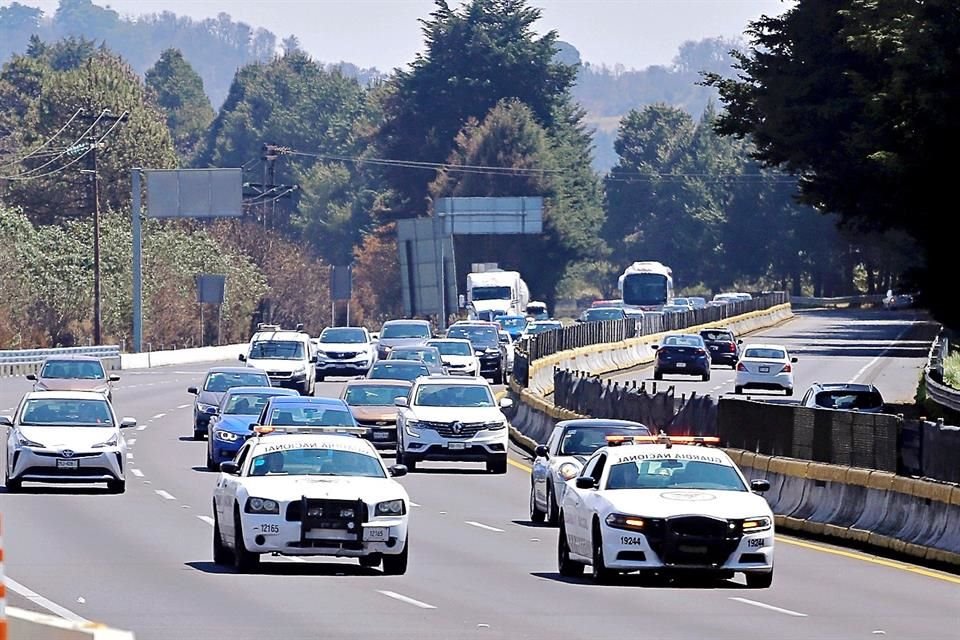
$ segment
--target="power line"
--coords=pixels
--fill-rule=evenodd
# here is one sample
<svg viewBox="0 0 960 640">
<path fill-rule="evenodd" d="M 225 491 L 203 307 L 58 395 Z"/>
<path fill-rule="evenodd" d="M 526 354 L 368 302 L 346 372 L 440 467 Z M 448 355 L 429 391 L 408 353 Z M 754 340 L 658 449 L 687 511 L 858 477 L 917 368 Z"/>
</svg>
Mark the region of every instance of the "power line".
<svg viewBox="0 0 960 640">
<path fill-rule="evenodd" d="M 59 172 L 75 163 L 79 158 L 53 171 L 38 175 L 30 175 L 51 165 L 57 160 L 73 151 L 78 151 L 81 143 L 104 117 L 110 112 L 105 108 L 90 126 L 66 149 L 43 164 L 15 176 L 0 176 L 0 180 L 19 181 L 27 181 L 42 178 Z M 84 154 L 89 153 L 89 148 Z"/>
<path fill-rule="evenodd" d="M 4 169 L 19 164 L 33 156 L 46 147 L 64 132 L 80 114 L 84 113 L 84 109 L 80 107 L 73 115 L 60 129 L 44 142 L 19 159 L 9 161 L 0 165 L 0 169 Z"/>
<path fill-rule="evenodd" d="M 290 155 L 310 157 L 323 160 L 342 162 L 351 162 L 357 164 L 369 164 L 407 168 L 433 170 L 444 170 L 453 172 L 474 173 L 493 175 L 529 175 L 560 174 L 565 171 L 561 169 L 511 167 L 501 167 L 481 165 L 461 165 L 437 162 L 429 162 L 409 160 L 396 160 L 380 158 L 365 158 L 305 152 L 284 148 L 281 152 Z"/>
</svg>

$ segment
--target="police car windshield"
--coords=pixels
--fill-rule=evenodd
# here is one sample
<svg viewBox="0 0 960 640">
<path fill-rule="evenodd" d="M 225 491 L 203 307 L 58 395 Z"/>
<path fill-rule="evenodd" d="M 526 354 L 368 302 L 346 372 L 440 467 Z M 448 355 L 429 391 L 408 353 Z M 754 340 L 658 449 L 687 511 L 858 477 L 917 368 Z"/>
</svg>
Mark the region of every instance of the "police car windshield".
<svg viewBox="0 0 960 640">
<path fill-rule="evenodd" d="M 569 428 L 564 432 L 558 454 L 567 456 L 576 455 L 590 455 L 599 448 L 607 445 L 606 437 L 614 435 L 651 435 L 647 428 L 617 428 L 605 426 L 606 427 L 583 427 Z"/>
<path fill-rule="evenodd" d="M 746 491 L 747 488 L 733 467 L 720 463 L 678 458 L 658 458 L 624 462 L 612 465 L 606 485 L 606 489 L 668 489 Z"/>
<path fill-rule="evenodd" d="M 275 394 L 265 393 L 251 393 L 231 394 L 222 413 L 232 415 L 259 415 L 266 403 L 267 399 Z"/>
<path fill-rule="evenodd" d="M 414 404 L 419 406 L 436 407 L 491 407 L 495 406 L 494 400 L 489 387 L 476 385 L 447 385 L 432 384 L 419 386 Z"/>
<path fill-rule="evenodd" d="M 298 360 L 304 358 L 304 345 L 302 342 L 292 341 L 271 340 L 269 341 L 258 341 L 253 344 L 250 351 L 249 358 L 256 359 L 281 359 Z"/>
<path fill-rule="evenodd" d="M 372 456 L 356 452 L 327 448 L 292 448 L 282 450 L 272 451 L 253 457 L 249 476 L 306 475 L 345 476 L 356 476 L 378 478 L 386 478 L 381 463 Z"/>
</svg>

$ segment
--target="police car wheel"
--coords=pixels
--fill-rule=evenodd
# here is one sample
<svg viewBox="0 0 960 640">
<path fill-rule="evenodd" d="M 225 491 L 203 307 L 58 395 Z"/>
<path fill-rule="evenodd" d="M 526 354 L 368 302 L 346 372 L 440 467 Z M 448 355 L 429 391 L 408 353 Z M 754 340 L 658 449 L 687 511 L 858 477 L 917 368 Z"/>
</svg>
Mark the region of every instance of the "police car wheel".
<svg viewBox="0 0 960 640">
<path fill-rule="evenodd" d="M 226 566 L 231 563 L 232 557 L 229 549 L 223 543 L 221 532 L 219 526 L 218 518 L 215 510 L 214 515 L 213 544 L 213 561 L 215 565 Z"/>
<path fill-rule="evenodd" d="M 404 545 L 404 549 L 400 554 L 392 555 L 384 555 L 382 561 L 384 575 L 402 575 L 406 573 L 408 562 L 409 541 L 408 538 Z"/>
<path fill-rule="evenodd" d="M 548 504 L 547 521 L 550 525 L 556 526 L 559 520 L 559 508 L 557 504 L 555 494 L 552 488 L 552 484 L 548 481 L 547 488 L 547 500 Z"/>
<path fill-rule="evenodd" d="M 763 589 L 771 587 L 773 579 L 773 571 L 765 572 L 766 573 L 756 572 L 745 573 L 747 587 L 753 589 Z"/>
<path fill-rule="evenodd" d="M 366 556 L 361 556 L 359 559 L 359 563 L 361 567 L 370 568 L 376 568 L 381 564 L 382 560 L 382 556 L 379 554 L 371 554 Z"/>
<path fill-rule="evenodd" d="M 239 511 L 234 513 L 234 539 L 233 560 L 234 568 L 239 572 L 244 573 L 253 571 L 259 566 L 260 556 L 258 553 L 254 553 L 247 551 L 243 540 L 242 527 Z"/>
<path fill-rule="evenodd" d="M 594 581 L 601 584 L 609 582 L 616 574 L 616 572 L 607 568 L 603 554 L 602 535 L 597 525 L 595 525 L 592 538 L 593 546 L 593 558 L 591 575 Z"/>
<path fill-rule="evenodd" d="M 557 554 L 558 560 L 558 571 L 561 576 L 574 578 L 583 576 L 584 565 L 571 559 L 569 553 L 569 548 L 563 523 L 561 521 L 558 539 L 558 550 Z"/>
<path fill-rule="evenodd" d="M 529 504 L 529 508 L 530 520 L 535 523 L 539 524 L 544 522 L 546 518 L 546 514 L 537 507 L 535 497 L 535 492 L 533 487 L 531 484 Z"/>
<path fill-rule="evenodd" d="M 11 479 L 8 474 L 5 478 L 5 486 L 7 493 L 14 493 L 22 491 L 23 486 L 21 480 L 17 479 Z"/>
</svg>

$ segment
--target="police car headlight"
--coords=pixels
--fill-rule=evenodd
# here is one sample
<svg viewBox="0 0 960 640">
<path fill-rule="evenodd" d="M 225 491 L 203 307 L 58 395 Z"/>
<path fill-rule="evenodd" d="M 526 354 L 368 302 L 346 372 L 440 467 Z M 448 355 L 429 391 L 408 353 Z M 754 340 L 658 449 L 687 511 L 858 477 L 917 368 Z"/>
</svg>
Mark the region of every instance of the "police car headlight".
<svg viewBox="0 0 960 640">
<path fill-rule="evenodd" d="M 749 518 L 744 520 L 742 524 L 742 529 L 745 534 L 750 533 L 755 533 L 765 531 L 770 529 L 772 525 L 772 521 L 770 517 L 762 516 L 764 517 Z"/>
<path fill-rule="evenodd" d="M 221 441 L 228 442 L 235 442 L 240 439 L 239 435 L 228 431 L 216 430 L 214 433 L 216 439 Z"/>
<path fill-rule="evenodd" d="M 400 499 L 379 502 L 375 508 L 375 516 L 396 516 L 405 514 L 405 506 L 404 501 Z"/>
<path fill-rule="evenodd" d="M 279 505 L 275 500 L 252 497 L 247 500 L 245 508 L 246 513 L 262 515 L 279 514 Z"/>
<path fill-rule="evenodd" d="M 577 476 L 579 472 L 577 465 L 568 462 L 561 464 L 558 470 L 558 473 L 561 478 L 565 480 L 569 480 Z"/>
<path fill-rule="evenodd" d="M 605 521 L 607 525 L 615 528 L 642 532 L 646 526 L 646 522 L 644 518 L 637 516 L 633 516 L 615 513 L 611 513 L 606 517 Z"/>
</svg>

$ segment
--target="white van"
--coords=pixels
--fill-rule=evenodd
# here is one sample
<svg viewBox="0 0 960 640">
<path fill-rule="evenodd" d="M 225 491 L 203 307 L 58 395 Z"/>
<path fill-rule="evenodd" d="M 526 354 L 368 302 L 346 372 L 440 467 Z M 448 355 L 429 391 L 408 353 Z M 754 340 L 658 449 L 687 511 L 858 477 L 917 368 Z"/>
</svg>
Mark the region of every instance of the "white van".
<svg viewBox="0 0 960 640">
<path fill-rule="evenodd" d="M 317 359 L 316 348 L 309 335 L 298 325 L 295 330 L 284 330 L 278 325 L 259 324 L 257 332 L 252 337 L 246 354 L 240 354 L 239 360 L 251 367 L 259 368 L 267 372 L 272 386 L 295 389 L 302 395 L 313 395 L 315 390 L 316 376 L 315 366 Z"/>
</svg>

